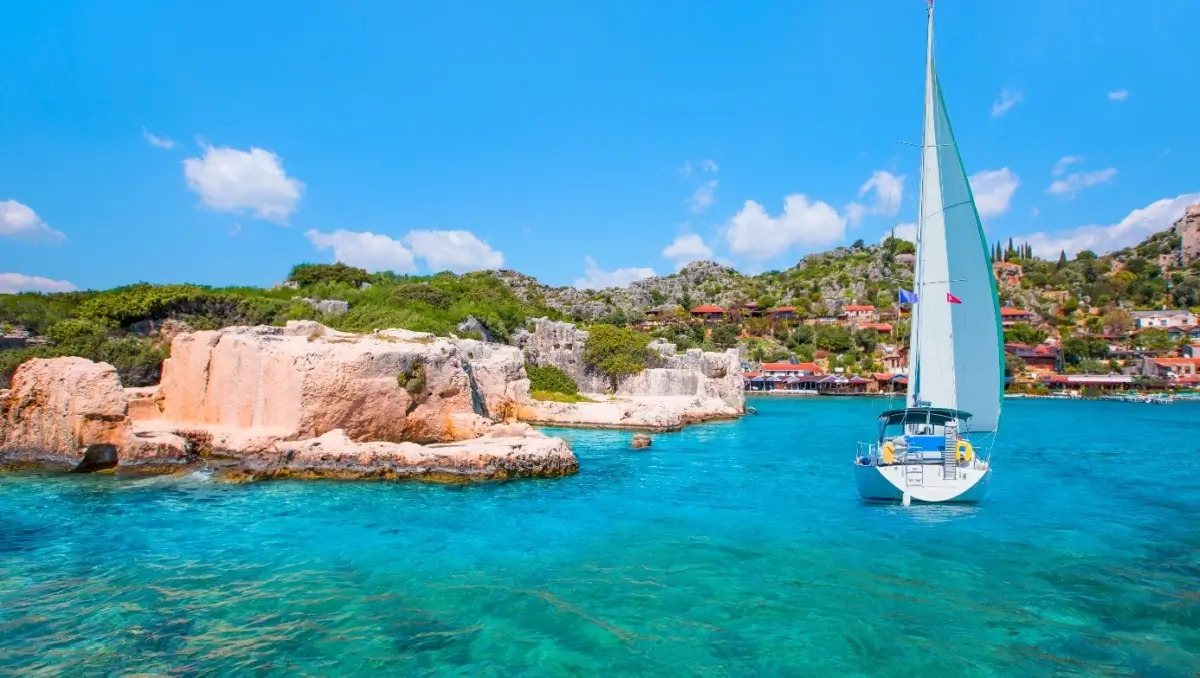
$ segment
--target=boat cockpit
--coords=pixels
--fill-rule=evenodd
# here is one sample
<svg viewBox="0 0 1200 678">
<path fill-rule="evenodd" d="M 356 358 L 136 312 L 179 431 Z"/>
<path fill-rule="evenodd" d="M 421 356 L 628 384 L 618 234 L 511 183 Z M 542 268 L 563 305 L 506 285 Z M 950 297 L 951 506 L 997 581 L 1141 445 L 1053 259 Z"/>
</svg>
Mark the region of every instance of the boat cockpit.
<svg viewBox="0 0 1200 678">
<path fill-rule="evenodd" d="M 879 417 L 879 433 L 876 443 L 860 450 L 859 463 L 866 465 L 887 465 L 903 463 L 942 464 L 948 452 L 959 462 L 970 462 L 974 456 L 973 449 L 964 434 L 969 433 L 971 414 L 955 409 L 922 407 L 885 411 Z"/>
</svg>

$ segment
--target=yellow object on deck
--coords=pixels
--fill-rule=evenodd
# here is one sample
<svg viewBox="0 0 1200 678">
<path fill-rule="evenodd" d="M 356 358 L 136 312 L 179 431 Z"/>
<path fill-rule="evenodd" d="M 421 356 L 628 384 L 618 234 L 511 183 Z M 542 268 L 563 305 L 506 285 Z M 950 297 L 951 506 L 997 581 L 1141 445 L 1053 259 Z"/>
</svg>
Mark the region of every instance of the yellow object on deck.
<svg viewBox="0 0 1200 678">
<path fill-rule="evenodd" d="M 974 458 L 973 448 L 970 442 L 966 440 L 959 440 L 955 447 L 955 457 L 957 461 L 964 461 L 969 462 Z"/>
<path fill-rule="evenodd" d="M 888 441 L 883 444 L 881 451 L 882 453 L 882 460 L 884 464 L 890 464 L 894 463 L 895 455 L 894 457 L 895 449 L 894 442 Z"/>
</svg>

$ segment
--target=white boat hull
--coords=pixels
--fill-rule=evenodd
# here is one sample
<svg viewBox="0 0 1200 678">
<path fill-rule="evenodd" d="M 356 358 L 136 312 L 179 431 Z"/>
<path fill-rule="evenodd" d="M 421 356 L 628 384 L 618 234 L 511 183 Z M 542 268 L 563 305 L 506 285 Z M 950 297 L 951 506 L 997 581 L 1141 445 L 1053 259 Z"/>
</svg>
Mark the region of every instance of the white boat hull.
<svg viewBox="0 0 1200 678">
<path fill-rule="evenodd" d="M 884 502 L 903 502 L 906 493 L 911 501 L 926 503 L 978 503 L 985 498 L 991 469 L 974 465 L 955 468 L 955 477 L 943 478 L 943 467 L 939 464 L 913 464 L 867 465 L 855 463 L 854 468 L 856 484 L 862 498 L 867 501 Z"/>
</svg>

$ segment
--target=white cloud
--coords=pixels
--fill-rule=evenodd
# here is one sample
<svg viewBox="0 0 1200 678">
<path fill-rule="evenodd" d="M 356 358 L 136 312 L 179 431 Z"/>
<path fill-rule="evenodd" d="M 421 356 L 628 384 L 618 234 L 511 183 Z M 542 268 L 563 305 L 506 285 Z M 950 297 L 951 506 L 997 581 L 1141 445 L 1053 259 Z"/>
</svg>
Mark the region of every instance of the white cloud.
<svg viewBox="0 0 1200 678">
<path fill-rule="evenodd" d="M 663 256 L 674 261 L 676 266 L 676 270 L 682 269 L 685 265 L 694 261 L 713 259 L 713 251 L 698 234 L 688 233 L 677 236 L 662 252 Z"/>
<path fill-rule="evenodd" d="M 1038 232 L 1024 238 L 1033 248 L 1036 255 L 1043 257 L 1056 257 L 1061 250 L 1071 255 L 1086 249 L 1101 253 L 1112 251 L 1139 243 L 1149 235 L 1166 229 L 1182 216 L 1187 206 L 1200 201 L 1200 191 L 1171 198 L 1165 198 L 1132 212 L 1118 223 L 1110 225 L 1088 225 L 1069 230 L 1053 232 Z"/>
<path fill-rule="evenodd" d="M 615 287 L 626 287 L 633 282 L 651 277 L 657 274 L 650 268 L 622 268 L 611 271 L 604 271 L 600 269 L 596 261 L 590 256 L 585 256 L 585 275 L 575 281 L 572 286 L 578 289 L 588 289 L 597 290 Z"/>
<path fill-rule="evenodd" d="M 1118 90 L 1116 91 L 1112 91 L 1107 94 L 1108 99 L 1111 101 L 1121 102 L 1126 100 L 1129 94 L 1128 90 Z"/>
<path fill-rule="evenodd" d="M 991 118 L 998 118 L 1006 113 L 1023 100 L 1023 93 L 1019 91 L 1011 91 L 1007 89 L 1003 89 L 999 99 L 993 105 L 991 112 Z"/>
<path fill-rule="evenodd" d="M 884 233 L 881 242 L 889 237 L 893 237 L 915 243 L 917 231 L 917 223 L 901 223 L 895 225 L 894 229 Z"/>
<path fill-rule="evenodd" d="M 691 176 L 695 173 L 717 174 L 719 167 L 717 162 L 711 159 L 703 159 L 695 163 L 689 161 L 685 161 L 678 171 L 685 176 Z"/>
<path fill-rule="evenodd" d="M 449 270 L 458 273 L 477 270 L 497 269 L 503 266 L 504 254 L 496 250 L 469 231 L 463 230 L 419 230 L 409 232 L 403 240 L 417 257 L 424 258 L 431 271 Z"/>
<path fill-rule="evenodd" d="M 1067 175 L 1064 179 L 1054 180 L 1046 192 L 1053 195 L 1063 195 L 1069 197 L 1073 197 L 1075 193 L 1086 188 L 1109 182 L 1117 173 L 1116 168 L 1107 168 L 1099 171 L 1074 173 Z"/>
<path fill-rule="evenodd" d="M 247 151 L 226 147 L 216 147 L 205 145 L 203 157 L 185 159 L 184 164 L 188 187 L 200 196 L 204 204 L 218 211 L 237 213 L 250 210 L 255 218 L 285 224 L 289 216 L 295 210 L 304 188 L 302 182 L 287 175 L 279 157 L 270 151 L 255 147 Z"/>
<path fill-rule="evenodd" d="M 905 176 L 897 175 L 885 170 L 876 170 L 858 190 L 857 196 L 860 200 L 872 193 L 875 197 L 869 204 L 852 202 L 845 206 L 846 217 L 851 225 L 857 225 L 865 214 L 880 214 L 886 216 L 893 216 L 899 212 L 903 195 L 903 187 Z"/>
<path fill-rule="evenodd" d="M 0 201 L 0 237 L 11 237 L 26 240 L 59 243 L 65 239 L 65 234 L 49 227 L 47 223 L 40 218 L 33 209 L 15 200 Z"/>
<path fill-rule="evenodd" d="M 769 216 L 760 204 L 752 200 L 747 200 L 742 209 L 731 220 L 725 233 L 730 251 L 754 259 L 767 259 L 783 253 L 793 245 L 811 246 L 828 244 L 838 241 L 845 237 L 846 221 L 833 207 L 822 201 L 811 202 L 807 196 L 802 194 L 791 194 L 784 199 L 784 212 L 776 217 Z"/>
<path fill-rule="evenodd" d="M 12 294 L 29 291 L 44 292 L 65 292 L 74 291 L 78 289 L 75 285 L 68 281 L 51 279 L 37 276 L 30 276 L 17 273 L 0 273 L 0 294 Z"/>
<path fill-rule="evenodd" d="M 400 242 L 385 235 L 368 232 L 355 232 L 339 229 L 331 233 L 325 233 L 311 228 L 304 234 L 317 250 L 322 251 L 332 249 L 335 260 L 349 265 L 360 267 L 372 272 L 390 270 L 399 273 L 412 273 L 416 270 L 413 253 Z"/>
<path fill-rule="evenodd" d="M 174 148 L 175 142 L 169 138 L 158 136 L 150 132 L 143 126 L 142 131 L 143 136 L 149 144 L 157 148 L 168 150 Z"/>
<path fill-rule="evenodd" d="M 1052 170 L 1052 175 L 1057 176 L 1062 175 L 1070 165 L 1082 162 L 1085 158 L 1082 156 L 1065 156 L 1057 161 Z"/>
<path fill-rule="evenodd" d="M 978 172 L 970 177 L 969 181 L 980 218 L 984 219 L 1001 215 L 1009 209 L 1013 195 L 1020 184 L 1019 177 L 1008 168 L 1005 167 L 997 170 L 985 170 Z"/>
<path fill-rule="evenodd" d="M 696 214 L 700 214 L 713 204 L 718 183 L 718 179 L 712 179 L 707 181 L 697 188 L 688 200 L 690 210 Z"/>
</svg>

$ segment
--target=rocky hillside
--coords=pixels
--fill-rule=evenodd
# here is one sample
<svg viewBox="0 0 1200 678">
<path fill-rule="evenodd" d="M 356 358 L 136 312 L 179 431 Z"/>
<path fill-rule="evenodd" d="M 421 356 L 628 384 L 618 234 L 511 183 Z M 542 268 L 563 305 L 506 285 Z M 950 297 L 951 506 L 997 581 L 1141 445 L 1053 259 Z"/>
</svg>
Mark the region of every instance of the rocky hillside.
<svg viewBox="0 0 1200 678">
<path fill-rule="evenodd" d="M 597 290 L 580 290 L 570 287 L 551 287 L 540 283 L 534 278 L 510 271 L 498 271 L 493 274 L 505 282 L 524 302 L 533 305 L 545 305 L 577 320 L 592 320 L 618 314 L 634 317 L 649 309 L 667 305 L 689 308 L 702 303 L 730 307 L 751 301 L 761 306 L 792 305 L 800 312 L 816 316 L 835 313 L 840 305 L 851 303 L 886 305 L 892 303 L 898 286 L 911 284 L 913 265 L 912 244 L 899 241 L 893 244 L 836 248 L 829 252 L 807 255 L 792 268 L 750 276 L 744 275 L 730 267 L 709 261 L 692 262 L 677 273 L 638 281 L 628 287 Z"/>
</svg>

